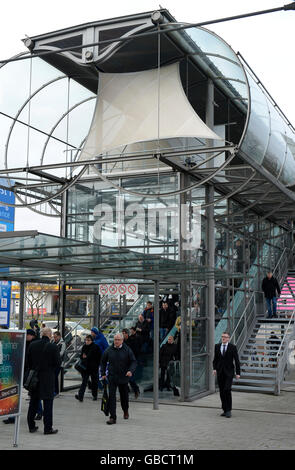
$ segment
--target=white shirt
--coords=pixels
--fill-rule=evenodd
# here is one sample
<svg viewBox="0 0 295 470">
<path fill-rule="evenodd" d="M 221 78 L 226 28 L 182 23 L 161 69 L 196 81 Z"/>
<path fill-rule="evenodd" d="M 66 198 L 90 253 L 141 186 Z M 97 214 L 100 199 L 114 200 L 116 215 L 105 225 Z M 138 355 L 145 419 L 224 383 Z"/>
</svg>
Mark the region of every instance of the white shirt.
<svg viewBox="0 0 295 470">
<path fill-rule="evenodd" d="M 226 353 L 229 342 L 225 343 L 222 343 L 221 346 L 221 353 L 222 355 Z M 225 350 L 224 348 L 225 346 Z"/>
</svg>

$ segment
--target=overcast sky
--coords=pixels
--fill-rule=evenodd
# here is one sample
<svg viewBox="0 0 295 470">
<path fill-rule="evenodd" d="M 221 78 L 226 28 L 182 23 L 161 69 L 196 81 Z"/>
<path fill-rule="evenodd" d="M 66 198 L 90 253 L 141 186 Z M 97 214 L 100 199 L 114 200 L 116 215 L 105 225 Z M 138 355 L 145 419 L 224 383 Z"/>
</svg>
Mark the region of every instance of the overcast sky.
<svg viewBox="0 0 295 470">
<path fill-rule="evenodd" d="M 226 40 L 234 49 L 242 54 L 251 66 L 292 123 L 295 124 L 295 89 L 294 84 L 295 70 L 294 51 L 295 11 L 288 11 L 214 25 L 208 27 Z M 21 51 L 25 50 L 21 40 L 26 35 L 31 36 L 87 22 L 158 9 L 159 5 L 157 1 L 145 0 L 113 0 L 108 2 L 89 0 L 51 0 L 44 2 L 37 0 L 9 0 L 1 5 L 0 50 L 0 59 L 6 59 Z M 197 22 L 282 6 L 291 0 L 249 0 L 245 1 L 237 0 L 162 0 L 161 6 L 168 9 L 178 21 Z M 59 233 L 59 220 L 39 216 L 30 211 L 19 209 L 16 213 L 16 220 L 15 229 L 20 230 L 36 229 L 40 231 L 51 233 Z"/>
</svg>

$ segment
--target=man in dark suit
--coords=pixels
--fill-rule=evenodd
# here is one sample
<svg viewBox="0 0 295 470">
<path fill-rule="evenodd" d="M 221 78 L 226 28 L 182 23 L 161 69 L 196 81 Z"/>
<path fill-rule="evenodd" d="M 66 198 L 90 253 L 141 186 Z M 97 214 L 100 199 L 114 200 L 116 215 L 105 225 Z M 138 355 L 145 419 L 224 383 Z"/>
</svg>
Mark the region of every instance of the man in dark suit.
<svg viewBox="0 0 295 470">
<path fill-rule="evenodd" d="M 27 417 L 29 431 L 33 433 L 39 429 L 35 424 L 35 418 L 40 400 L 43 400 L 44 410 L 43 414 L 44 426 L 44 434 L 55 434 L 59 431 L 52 428 L 53 414 L 53 403 L 55 387 L 55 371 L 61 364 L 60 354 L 56 344 L 50 342 L 52 335 L 52 330 L 49 328 L 44 328 L 41 332 L 42 336 L 41 340 L 32 342 L 28 350 L 28 366 L 29 370 L 38 370 L 38 376 L 39 380 L 37 388 L 30 396 L 30 402 Z"/>
<path fill-rule="evenodd" d="M 232 399 L 231 390 L 233 378 L 235 374 L 235 368 L 236 370 L 236 378 L 240 379 L 240 363 L 238 353 L 236 346 L 229 342 L 230 336 L 226 331 L 222 335 L 222 344 L 215 344 L 215 353 L 213 363 L 213 374 L 217 376 L 217 380 L 219 388 L 223 412 L 221 416 L 229 418 L 231 417 L 232 403 Z"/>
</svg>

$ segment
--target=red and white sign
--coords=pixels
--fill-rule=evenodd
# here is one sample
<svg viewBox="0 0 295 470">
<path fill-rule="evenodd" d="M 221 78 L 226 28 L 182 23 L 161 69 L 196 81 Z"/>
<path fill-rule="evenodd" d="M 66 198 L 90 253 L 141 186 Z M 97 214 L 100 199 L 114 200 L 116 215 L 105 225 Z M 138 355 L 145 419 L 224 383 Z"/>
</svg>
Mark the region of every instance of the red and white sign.
<svg viewBox="0 0 295 470">
<path fill-rule="evenodd" d="M 127 288 L 125 284 L 120 284 L 118 288 L 118 293 L 119 291 L 120 295 L 125 295 L 127 291 Z"/>
<path fill-rule="evenodd" d="M 104 284 L 100 284 L 99 287 L 99 294 L 103 296 L 103 295 L 107 295 L 108 291 L 108 285 Z"/>
<path fill-rule="evenodd" d="M 137 290 L 137 285 L 133 284 L 130 284 L 128 287 L 128 293 L 132 296 L 136 294 Z"/>
<path fill-rule="evenodd" d="M 111 295 L 116 295 L 118 292 L 118 285 L 114 284 L 113 284 L 109 286 L 109 291 Z"/>
<path fill-rule="evenodd" d="M 134 298 L 138 296 L 138 285 L 136 284 L 126 284 L 120 283 L 122 284 L 100 284 L 99 287 L 99 295 L 104 296 L 113 297 L 117 297 L 120 295 L 126 295 L 126 298 L 131 299 L 129 298 Z"/>
</svg>

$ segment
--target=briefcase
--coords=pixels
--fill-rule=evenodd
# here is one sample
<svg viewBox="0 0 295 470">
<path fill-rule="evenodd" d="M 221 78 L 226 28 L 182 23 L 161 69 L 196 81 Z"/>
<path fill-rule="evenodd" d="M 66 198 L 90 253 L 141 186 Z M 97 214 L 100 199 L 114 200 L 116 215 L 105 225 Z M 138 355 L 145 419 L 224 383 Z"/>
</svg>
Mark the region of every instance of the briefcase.
<svg viewBox="0 0 295 470">
<path fill-rule="evenodd" d="M 104 384 L 104 390 L 102 398 L 101 407 L 101 411 L 103 411 L 106 416 L 108 416 L 110 411 L 109 406 L 109 398 L 107 386 L 108 385 Z"/>
</svg>

